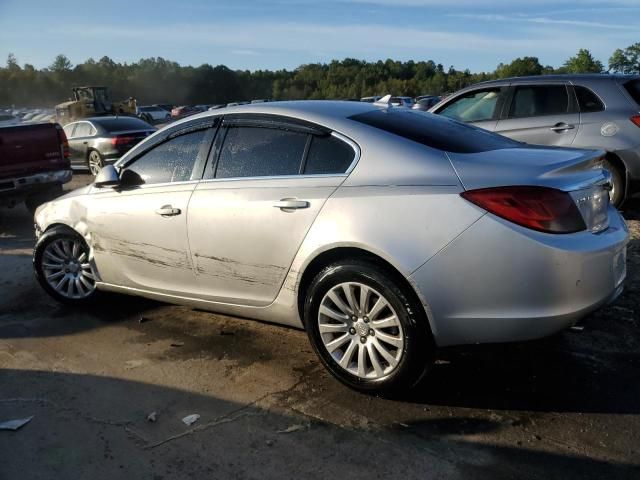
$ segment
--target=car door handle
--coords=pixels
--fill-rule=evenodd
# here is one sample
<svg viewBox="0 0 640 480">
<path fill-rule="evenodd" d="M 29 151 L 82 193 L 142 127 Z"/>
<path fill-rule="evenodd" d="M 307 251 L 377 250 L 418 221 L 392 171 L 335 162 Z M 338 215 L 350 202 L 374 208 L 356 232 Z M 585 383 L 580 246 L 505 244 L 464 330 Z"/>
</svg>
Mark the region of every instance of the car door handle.
<svg viewBox="0 0 640 480">
<path fill-rule="evenodd" d="M 277 208 L 284 209 L 301 209 L 308 208 L 311 204 L 307 201 L 292 199 L 282 199 L 274 203 L 273 206 Z"/>
<path fill-rule="evenodd" d="M 574 127 L 576 126 L 569 124 L 563 123 L 559 123 L 550 128 L 550 130 L 556 132 L 562 132 L 576 128 Z"/>
<path fill-rule="evenodd" d="M 83 141 L 83 144 L 86 145 L 88 144 L 88 141 Z"/>
<path fill-rule="evenodd" d="M 180 215 L 182 211 L 178 208 L 174 208 L 170 205 L 166 205 L 156 210 L 155 213 L 162 216 L 173 216 Z"/>
</svg>

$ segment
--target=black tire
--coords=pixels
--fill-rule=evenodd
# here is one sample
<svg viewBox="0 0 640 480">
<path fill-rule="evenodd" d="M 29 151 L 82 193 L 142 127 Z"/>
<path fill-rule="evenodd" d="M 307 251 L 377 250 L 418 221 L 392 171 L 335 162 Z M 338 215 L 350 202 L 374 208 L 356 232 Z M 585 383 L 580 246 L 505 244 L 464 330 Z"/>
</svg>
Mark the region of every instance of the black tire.
<svg viewBox="0 0 640 480">
<path fill-rule="evenodd" d="M 79 241 L 82 247 L 82 250 L 88 257 L 89 253 L 89 247 L 81 236 L 69 228 L 61 226 L 55 227 L 45 232 L 38 240 L 34 249 L 33 258 L 33 262 L 34 272 L 37 280 L 43 289 L 53 298 L 59 302 L 68 305 L 80 306 L 95 302 L 101 296 L 96 288 L 87 296 L 83 298 L 70 298 L 60 294 L 49 283 L 46 278 L 46 273 L 43 266 L 44 260 L 45 250 L 49 244 L 58 240 L 68 240 Z"/>
<path fill-rule="evenodd" d="M 44 192 L 37 193 L 30 196 L 25 199 L 25 204 L 29 212 L 34 215 L 37 208 L 41 205 L 49 201 L 53 200 L 62 194 L 63 190 L 62 185 L 59 185 Z"/>
<path fill-rule="evenodd" d="M 613 185 L 613 189 L 610 193 L 610 202 L 617 208 L 621 207 L 625 200 L 626 186 L 625 177 L 622 171 L 618 167 L 608 160 L 603 161 L 603 168 L 607 170 L 611 173 L 611 180 Z"/>
<path fill-rule="evenodd" d="M 371 261 L 355 259 L 331 264 L 318 273 L 308 289 L 304 306 L 304 321 L 306 330 L 312 346 L 324 365 L 336 378 L 349 387 L 364 392 L 385 395 L 396 394 L 407 391 L 418 384 L 431 365 L 435 351 L 435 345 L 424 309 L 413 292 L 408 292 L 404 280 L 398 277 L 398 273 L 382 267 Z M 328 351 L 323 342 L 318 325 L 320 303 L 330 289 L 345 282 L 354 282 L 362 284 L 377 291 L 389 302 L 400 322 L 405 338 L 399 363 L 388 375 L 373 379 L 362 378 L 341 367 Z"/>
<path fill-rule="evenodd" d="M 87 158 L 87 163 L 89 170 L 92 175 L 96 176 L 99 172 L 104 166 L 104 161 L 101 154 L 96 150 L 89 150 Z"/>
</svg>

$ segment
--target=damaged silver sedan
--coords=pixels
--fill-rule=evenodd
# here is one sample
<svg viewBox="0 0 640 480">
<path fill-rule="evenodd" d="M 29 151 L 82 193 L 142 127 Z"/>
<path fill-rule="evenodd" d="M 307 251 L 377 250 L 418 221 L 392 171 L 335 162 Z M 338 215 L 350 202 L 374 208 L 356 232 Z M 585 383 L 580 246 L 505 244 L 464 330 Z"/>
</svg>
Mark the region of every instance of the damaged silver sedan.
<svg viewBox="0 0 640 480">
<path fill-rule="evenodd" d="M 608 204 L 609 176 L 602 168 L 602 151 L 532 147 L 446 118 L 404 109 L 353 102 L 279 102 L 223 109 L 192 117 L 157 132 L 128 152 L 115 166 L 105 166 L 94 183 L 38 208 L 36 215 L 35 273 L 44 290 L 62 303 L 89 304 L 106 291 L 137 295 L 212 311 L 305 328 L 321 361 L 339 380 L 356 389 L 379 392 L 413 386 L 425 375 L 436 347 L 462 344 L 518 341 L 542 337 L 566 328 L 620 294 L 625 276 L 628 232 L 620 214 Z"/>
</svg>

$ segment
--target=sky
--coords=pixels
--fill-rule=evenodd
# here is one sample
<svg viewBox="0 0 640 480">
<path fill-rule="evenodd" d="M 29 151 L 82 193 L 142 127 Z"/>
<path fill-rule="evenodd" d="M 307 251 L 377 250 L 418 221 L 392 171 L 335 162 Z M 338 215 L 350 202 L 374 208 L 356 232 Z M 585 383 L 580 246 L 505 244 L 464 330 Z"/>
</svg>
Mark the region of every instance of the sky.
<svg viewBox="0 0 640 480">
<path fill-rule="evenodd" d="M 246 0 L 155 0 L 144 2 L 132 0 L 0 0 L 0 63 L 12 52 L 20 64 L 29 63 L 39 68 L 48 66 L 57 54 L 64 53 L 74 64 L 106 55 L 119 62 L 134 62 L 141 58 L 160 57 L 176 61 L 182 65 L 223 64 L 233 69 L 292 69 L 302 64 L 324 62 L 348 57 L 366 60 L 429 60 L 459 69 L 469 68 L 472 72 L 493 71 L 500 62 L 507 63 L 520 56 L 537 56 L 542 64 L 558 67 L 581 48 L 586 48 L 606 65 L 612 52 L 640 41 L 640 0 Z"/>
</svg>

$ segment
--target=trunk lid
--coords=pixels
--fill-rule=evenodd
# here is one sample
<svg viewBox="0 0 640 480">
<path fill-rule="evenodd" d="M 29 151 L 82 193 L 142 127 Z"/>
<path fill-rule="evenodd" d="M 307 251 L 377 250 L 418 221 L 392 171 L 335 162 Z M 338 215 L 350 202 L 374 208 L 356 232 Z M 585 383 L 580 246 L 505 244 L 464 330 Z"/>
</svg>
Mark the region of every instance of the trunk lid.
<svg viewBox="0 0 640 480">
<path fill-rule="evenodd" d="M 530 146 L 504 149 L 468 154 L 447 153 L 452 165 L 456 171 L 465 190 L 473 190 L 509 186 L 539 186 L 557 189 L 569 193 L 582 215 L 588 230 L 598 232 L 608 228 L 609 187 L 610 174 L 601 168 L 604 151 Z"/>
</svg>

